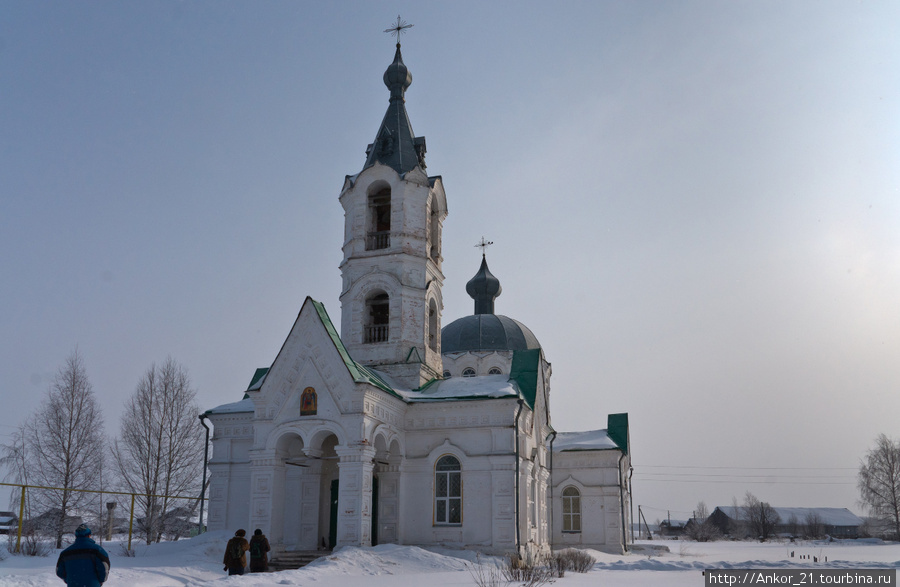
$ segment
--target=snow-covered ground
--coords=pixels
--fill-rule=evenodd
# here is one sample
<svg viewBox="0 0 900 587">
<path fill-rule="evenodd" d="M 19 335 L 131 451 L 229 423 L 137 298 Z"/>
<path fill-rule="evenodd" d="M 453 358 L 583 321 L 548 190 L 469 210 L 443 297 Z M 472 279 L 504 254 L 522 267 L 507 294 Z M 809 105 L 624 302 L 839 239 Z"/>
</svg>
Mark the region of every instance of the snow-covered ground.
<svg viewBox="0 0 900 587">
<path fill-rule="evenodd" d="M 430 551 L 408 546 L 384 545 L 372 548 L 344 548 L 299 570 L 227 578 L 222 569 L 222 553 L 230 533 L 211 532 L 193 539 L 155 545 L 135 545 L 136 557 L 124 557 L 118 543 L 105 544 L 111 557 L 112 573 L 105 587 L 162 587 L 196 585 L 248 586 L 361 587 L 475 587 L 475 582 L 467 567 L 476 563 L 476 555 L 469 551 Z M 900 544 L 861 540 L 854 541 L 779 543 L 766 544 L 725 542 L 701 543 L 673 541 L 639 542 L 634 553 L 622 556 L 589 551 L 598 561 L 588 574 L 569 572 L 555 583 L 555 587 L 638 586 L 701 587 L 704 583 L 703 568 L 838 568 L 842 569 L 893 568 L 900 566 Z M 63 586 L 54 572 L 57 551 L 46 557 L 11 556 L 0 550 L 4 557 L 0 564 L 0 587 L 26 587 Z M 661 545 L 667 546 L 670 552 L 660 552 L 653 549 Z"/>
</svg>

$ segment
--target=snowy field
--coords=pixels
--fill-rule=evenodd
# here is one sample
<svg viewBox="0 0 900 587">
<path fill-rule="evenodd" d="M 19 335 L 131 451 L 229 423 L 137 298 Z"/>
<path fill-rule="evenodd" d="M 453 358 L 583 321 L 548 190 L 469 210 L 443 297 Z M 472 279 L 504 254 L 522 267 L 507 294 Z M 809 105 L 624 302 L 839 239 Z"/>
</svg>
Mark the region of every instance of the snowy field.
<svg viewBox="0 0 900 587">
<path fill-rule="evenodd" d="M 345 548 L 300 570 L 226 578 L 221 562 L 224 546 L 231 533 L 211 532 L 193 539 L 148 546 L 136 545 L 137 557 L 123 557 L 118 543 L 105 543 L 111 559 L 112 573 L 105 587 L 161 587 L 199 585 L 245 586 L 368 587 L 474 587 L 475 583 L 467 567 L 475 562 L 475 554 L 468 551 L 427 551 L 416 547 L 385 545 L 372 548 Z M 900 564 L 900 544 L 865 541 L 759 543 L 654 541 L 638 543 L 636 550 L 646 550 L 622 556 L 589 551 L 598 561 L 587 575 L 570 572 L 553 584 L 558 587 L 637 586 L 701 587 L 704 583 L 702 570 L 708 568 L 763 568 L 834 569 L 897 568 Z M 57 551 L 46 557 L 10 556 L 1 548 L 0 587 L 26 587 L 63 586 L 54 572 Z M 661 545 L 669 546 L 669 552 L 649 556 L 650 548 Z"/>
</svg>

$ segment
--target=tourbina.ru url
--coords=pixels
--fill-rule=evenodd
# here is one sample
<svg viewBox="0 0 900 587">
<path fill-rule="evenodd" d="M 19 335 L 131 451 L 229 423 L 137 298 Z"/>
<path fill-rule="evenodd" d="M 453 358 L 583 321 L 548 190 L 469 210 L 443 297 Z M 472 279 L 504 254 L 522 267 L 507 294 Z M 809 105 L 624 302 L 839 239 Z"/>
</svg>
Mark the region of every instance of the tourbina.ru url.
<svg viewBox="0 0 900 587">
<path fill-rule="evenodd" d="M 719 586 L 724 585 L 730 587 L 737 585 L 784 585 L 799 586 L 822 585 L 873 585 L 896 586 L 896 569 L 826 569 L 822 570 L 778 569 L 707 569 L 704 573 L 706 587 Z"/>
</svg>

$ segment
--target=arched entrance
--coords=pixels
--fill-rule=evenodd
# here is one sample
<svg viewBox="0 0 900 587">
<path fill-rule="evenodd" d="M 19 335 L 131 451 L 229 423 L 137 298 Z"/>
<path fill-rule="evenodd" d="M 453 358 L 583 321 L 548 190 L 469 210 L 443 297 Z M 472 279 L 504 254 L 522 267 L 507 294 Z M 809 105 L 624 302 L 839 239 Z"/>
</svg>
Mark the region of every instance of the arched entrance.
<svg viewBox="0 0 900 587">
<path fill-rule="evenodd" d="M 334 449 L 338 442 L 338 438 L 333 434 L 328 434 L 322 441 L 320 453 L 316 458 L 319 465 L 319 475 L 317 539 L 317 547 L 325 546 L 329 549 L 334 548 L 336 542 L 339 486 L 339 479 L 338 456 Z"/>
<path fill-rule="evenodd" d="M 287 433 L 279 438 L 276 446 L 276 450 L 282 464 L 283 477 L 281 491 L 282 508 L 280 517 L 276 508 L 273 513 L 271 535 L 276 536 L 280 535 L 285 550 L 295 550 L 302 547 L 301 542 L 302 514 L 300 501 L 295 497 L 302 494 L 302 483 L 305 476 L 307 467 L 303 440 L 297 433 Z"/>
</svg>

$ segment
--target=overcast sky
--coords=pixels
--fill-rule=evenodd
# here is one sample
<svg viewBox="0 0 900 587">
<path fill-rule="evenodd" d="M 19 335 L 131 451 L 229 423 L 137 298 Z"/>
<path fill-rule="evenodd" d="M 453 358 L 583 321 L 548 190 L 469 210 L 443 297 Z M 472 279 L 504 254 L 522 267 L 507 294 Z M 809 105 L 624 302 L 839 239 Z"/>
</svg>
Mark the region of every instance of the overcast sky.
<svg viewBox="0 0 900 587">
<path fill-rule="evenodd" d="M 415 134 L 428 137 L 428 174 L 443 176 L 450 213 L 444 225 L 444 325 L 474 310 L 464 284 L 479 269 L 481 236 L 493 241 L 487 261 L 504 288 L 495 310 L 529 325 L 552 363 L 552 423 L 558 431 L 603 428 L 608 412 L 630 413 L 635 499 L 650 520 L 689 513 L 699 500 L 722 506 L 749 490 L 772 505 L 858 507 L 854 470 L 878 433 L 900 435 L 900 3 L 868 1 L 638 2 L 35 2 L 0 0 L 0 377 L 3 383 L 0 441 L 40 403 L 57 368 L 77 346 L 114 436 L 123 405 L 148 367 L 172 356 L 190 371 L 202 409 L 239 399 L 256 367 L 270 366 L 307 294 L 323 303 L 338 324 L 343 213 L 337 198 L 345 175 L 358 173 L 389 101 L 381 76 L 393 57 L 394 39 L 382 32 L 400 15 L 415 26 L 402 38 L 404 59 L 413 76 L 406 103 Z"/>
</svg>

